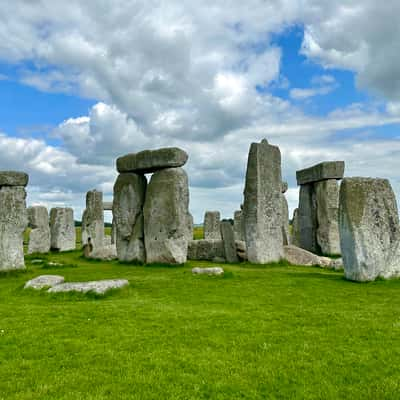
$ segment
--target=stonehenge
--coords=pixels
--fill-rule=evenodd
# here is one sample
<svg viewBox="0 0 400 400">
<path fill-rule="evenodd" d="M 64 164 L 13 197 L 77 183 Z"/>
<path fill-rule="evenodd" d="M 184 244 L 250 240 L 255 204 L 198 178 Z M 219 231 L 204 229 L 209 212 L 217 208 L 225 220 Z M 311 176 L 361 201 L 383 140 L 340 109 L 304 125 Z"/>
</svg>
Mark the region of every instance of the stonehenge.
<svg viewBox="0 0 400 400">
<path fill-rule="evenodd" d="M 189 189 L 187 173 L 181 168 L 186 162 L 189 156 L 183 150 L 176 148 L 164 148 L 157 150 L 148 150 L 123 156 L 117 159 L 117 168 L 119 175 L 114 186 L 113 214 L 115 221 L 117 254 L 119 260 L 153 263 L 163 263 L 180 264 L 187 261 L 188 241 L 192 234 L 192 223 L 189 211 Z M 150 181 L 147 185 L 146 173 L 152 173 Z"/>
<path fill-rule="evenodd" d="M 189 242 L 187 258 L 190 260 L 196 260 L 213 261 L 217 259 L 221 259 L 225 260 L 225 252 L 224 245 L 222 240 L 210 240 L 203 239 L 199 240 L 193 240 Z"/>
<path fill-rule="evenodd" d="M 28 208 L 28 216 L 29 226 L 31 229 L 29 237 L 28 254 L 37 253 L 47 253 L 50 251 L 51 243 L 51 238 L 50 231 L 48 209 L 44 206 L 33 206 Z"/>
<path fill-rule="evenodd" d="M 252 143 L 250 148 L 247 167 L 244 195 L 243 219 L 248 260 L 252 263 L 261 264 L 278 261 L 282 258 L 283 254 L 282 215 L 282 188 L 281 165 L 281 156 L 279 148 L 275 146 L 269 145 L 267 140 L 263 139 L 260 143 Z"/>
<path fill-rule="evenodd" d="M 234 212 L 234 226 L 235 240 L 237 240 L 244 241 L 244 234 L 243 219 L 242 210 L 238 210 Z"/>
<path fill-rule="evenodd" d="M 300 247 L 313 253 L 332 254 L 340 254 L 340 246 L 338 222 L 339 196 L 339 187 L 337 181 L 343 178 L 344 174 L 344 161 L 329 161 L 320 163 L 311 167 L 296 172 L 297 183 L 300 187 L 298 214 L 298 225 L 299 233 L 298 238 Z"/>
<path fill-rule="evenodd" d="M 281 197 L 282 205 L 282 228 L 283 244 L 286 245 L 290 244 L 290 237 L 289 218 L 289 208 L 287 200 L 285 196 L 285 194 L 288 190 L 288 186 L 287 182 L 283 182 L 282 185 L 282 193 Z"/>
<path fill-rule="evenodd" d="M 82 245 L 88 244 L 88 240 L 90 237 L 93 250 L 101 249 L 104 245 L 104 224 L 103 201 L 103 196 L 102 192 L 96 190 L 92 190 L 87 192 L 86 199 L 86 208 L 83 213 L 82 218 Z"/>
<path fill-rule="evenodd" d="M 206 211 L 204 218 L 204 239 L 207 240 L 219 240 L 221 239 L 220 216 L 220 212 L 218 211 Z"/>
<path fill-rule="evenodd" d="M 233 220 L 223 220 L 220 225 L 222 239 L 224 248 L 225 258 L 227 262 L 231 263 L 235 263 L 239 262 L 239 258 L 238 258 L 235 240 L 235 236 L 233 226 Z"/>
<path fill-rule="evenodd" d="M 74 250 L 76 247 L 76 236 L 74 218 L 74 213 L 72 208 L 67 208 L 57 207 L 51 209 L 50 214 L 50 221 L 51 243 L 51 250 L 60 252 Z"/>
<path fill-rule="evenodd" d="M 26 193 L 25 188 L 28 183 L 28 175 L 22 172 L 12 171 L 2 171 L 0 174 L 0 271 L 5 271 L 21 269 L 25 269 L 23 241 L 23 234 L 28 225 L 28 215 L 26 205 Z"/>
<path fill-rule="evenodd" d="M 360 178 L 356 177 L 343 179 L 340 190 L 339 224 L 340 236 L 340 242 L 346 279 L 356 281 L 371 281 L 379 277 L 384 278 L 391 278 L 400 276 L 400 227 L 396 199 L 389 181 L 384 179 Z"/>
</svg>

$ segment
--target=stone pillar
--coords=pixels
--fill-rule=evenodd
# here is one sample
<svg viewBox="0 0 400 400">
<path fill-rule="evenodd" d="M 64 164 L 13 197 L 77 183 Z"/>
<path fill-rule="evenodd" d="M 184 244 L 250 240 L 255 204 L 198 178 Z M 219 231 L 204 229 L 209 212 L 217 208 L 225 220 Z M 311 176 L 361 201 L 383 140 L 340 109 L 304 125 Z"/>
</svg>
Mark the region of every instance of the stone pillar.
<svg viewBox="0 0 400 400">
<path fill-rule="evenodd" d="M 23 234 L 28 224 L 28 218 L 26 206 L 26 193 L 25 188 L 28 183 L 28 175 L 22 172 L 8 171 L 0 172 L 0 271 L 23 269 L 25 268 L 24 257 L 23 238 Z"/>
<path fill-rule="evenodd" d="M 118 177 L 114 186 L 113 217 L 115 224 L 115 230 L 117 254 L 119 260 L 124 261 L 145 262 L 144 230 L 143 215 L 143 208 L 147 184 L 147 181 L 144 175 L 133 173 L 121 173 Z"/>
<path fill-rule="evenodd" d="M 282 195 L 281 156 L 279 148 L 268 144 L 267 140 L 264 139 L 261 143 L 252 143 L 250 149 L 247 168 L 244 195 L 244 201 L 243 214 L 248 261 L 260 264 L 278 261 L 282 258 L 283 254 L 282 221 Z"/>
<path fill-rule="evenodd" d="M 50 252 L 51 240 L 48 211 L 45 206 L 34 206 L 28 208 L 29 227 L 31 228 L 29 239 L 28 254 L 37 253 L 46 253 Z"/>
<path fill-rule="evenodd" d="M 300 187 L 299 210 L 298 215 L 299 217 L 300 247 L 314 253 L 335 254 L 339 254 L 338 211 L 338 189 L 337 180 L 343 179 L 344 171 L 344 161 L 328 161 L 296 172 L 297 182 Z"/>
<path fill-rule="evenodd" d="M 218 211 L 206 211 L 204 218 L 204 239 L 207 240 L 220 240 L 221 238 L 220 221 L 220 212 Z"/>
<path fill-rule="evenodd" d="M 299 223 L 298 208 L 296 208 L 293 213 L 292 222 L 292 226 L 291 239 L 290 243 L 295 246 L 300 247 L 300 236 Z"/>
<path fill-rule="evenodd" d="M 287 199 L 286 200 L 285 194 L 288 190 L 288 186 L 287 182 L 283 182 L 282 185 L 282 228 L 283 244 L 285 245 L 289 245 L 290 243 L 290 238 L 289 219 L 289 209 Z"/>
<path fill-rule="evenodd" d="M 75 250 L 76 246 L 76 237 L 73 208 L 64 208 L 58 207 L 56 208 L 52 208 L 50 212 L 50 221 L 51 243 L 51 249 L 53 250 L 62 252 L 65 251 Z"/>
<path fill-rule="evenodd" d="M 234 212 L 234 226 L 235 240 L 244 241 L 244 234 L 243 219 L 242 210 L 238 210 Z"/>
<path fill-rule="evenodd" d="M 359 178 L 344 178 L 340 190 L 339 223 L 341 250 L 346 278 L 355 281 L 371 281 L 379 277 L 386 278 L 396 277 L 400 275 L 400 230 L 396 199 L 389 181 L 385 179 Z"/>
<path fill-rule="evenodd" d="M 236 263 L 240 261 L 237 255 L 233 225 L 233 221 L 229 220 L 223 220 L 220 225 L 221 229 L 221 237 L 222 237 L 226 261 L 230 263 Z"/>
<path fill-rule="evenodd" d="M 103 200 L 103 196 L 102 192 L 95 190 L 87 192 L 86 199 L 86 208 L 83 214 L 82 219 L 82 245 L 86 245 L 88 242 L 89 237 L 93 246 L 93 250 L 98 250 L 104 246 L 104 221 Z"/>
<path fill-rule="evenodd" d="M 188 213 L 187 222 L 187 237 L 188 243 L 193 240 L 194 232 L 194 222 L 193 215 L 190 213 Z"/>
<path fill-rule="evenodd" d="M 144 232 L 147 263 L 157 263 L 180 264 L 185 263 L 187 259 L 188 242 L 187 236 L 189 196 L 188 179 L 186 172 L 181 168 L 169 168 L 155 172 L 152 176 L 146 194 L 146 198 L 144 206 Z"/>
</svg>

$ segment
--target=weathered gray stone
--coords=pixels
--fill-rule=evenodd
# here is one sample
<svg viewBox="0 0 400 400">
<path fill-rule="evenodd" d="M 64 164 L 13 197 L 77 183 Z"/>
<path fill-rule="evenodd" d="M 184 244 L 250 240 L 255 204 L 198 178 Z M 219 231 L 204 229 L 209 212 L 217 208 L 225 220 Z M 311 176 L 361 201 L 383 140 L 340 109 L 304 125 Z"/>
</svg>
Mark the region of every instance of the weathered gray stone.
<svg viewBox="0 0 400 400">
<path fill-rule="evenodd" d="M 324 258 L 318 256 L 304 249 L 292 245 L 284 246 L 284 258 L 289 262 L 294 265 L 310 266 L 315 265 L 329 265 L 330 261 L 324 260 Z"/>
<path fill-rule="evenodd" d="M 232 263 L 236 263 L 240 261 L 238 257 L 236 248 L 234 231 L 233 226 L 233 221 L 229 220 L 223 220 L 220 225 L 221 232 L 221 236 L 223 241 L 225 256 L 226 261 Z"/>
<path fill-rule="evenodd" d="M 48 253 L 50 250 L 50 244 L 51 239 L 50 234 L 49 217 L 47 208 L 44 206 L 33 206 L 28 208 L 28 213 L 29 225 L 31 229 L 29 236 L 28 254 L 37 253 Z"/>
<path fill-rule="evenodd" d="M 296 208 L 293 213 L 292 222 L 292 227 L 290 244 L 294 245 L 295 246 L 300 247 L 300 230 L 299 221 L 298 208 Z"/>
<path fill-rule="evenodd" d="M 236 240 L 235 242 L 238 259 L 242 261 L 247 261 L 247 253 L 246 244 L 245 242 L 240 240 Z"/>
<path fill-rule="evenodd" d="M 181 149 L 173 147 L 168 148 L 163 148 L 156 150 L 147 150 L 136 153 L 128 154 L 117 159 L 117 170 L 121 173 L 127 172 L 146 173 L 151 173 L 166 168 L 181 167 L 186 163 L 188 156 L 186 152 Z"/>
<path fill-rule="evenodd" d="M 190 260 L 203 260 L 212 261 L 217 258 L 224 259 L 225 261 L 225 254 L 223 242 L 222 240 L 193 240 L 189 242 L 188 249 L 188 254 L 187 258 Z"/>
<path fill-rule="evenodd" d="M 286 245 L 290 244 L 290 238 L 289 217 L 289 208 L 287 200 L 284 194 L 282 193 L 281 197 L 282 201 L 282 230 L 283 244 Z"/>
<path fill-rule="evenodd" d="M 285 181 L 283 181 L 282 184 L 282 192 L 283 194 L 287 192 L 288 188 L 288 183 Z"/>
<path fill-rule="evenodd" d="M 146 257 L 147 263 L 158 263 L 181 264 L 186 262 L 188 246 L 188 232 L 189 197 L 188 178 L 186 172 L 181 168 L 169 168 L 154 173 L 148 186 L 144 208 L 144 222 Z"/>
<path fill-rule="evenodd" d="M 115 227 L 116 244 L 118 259 L 122 261 L 132 261 L 145 262 L 144 230 L 143 219 L 143 208 L 147 184 L 146 178 L 142 175 L 131 173 L 119 174 L 114 187 L 113 212 Z"/>
<path fill-rule="evenodd" d="M 317 230 L 317 212 L 316 197 L 313 184 L 305 184 L 300 187 L 298 216 L 300 247 L 314 253 L 319 253 L 320 249 L 317 242 L 317 238 L 316 234 Z"/>
<path fill-rule="evenodd" d="M 302 185 L 320 181 L 330 179 L 342 179 L 344 175 L 344 171 L 345 165 L 343 161 L 326 161 L 313 166 L 296 172 L 297 184 Z"/>
<path fill-rule="evenodd" d="M 340 254 L 340 243 L 338 221 L 339 199 L 339 188 L 337 180 L 333 179 L 317 182 L 314 184 L 315 196 L 316 194 L 317 222 L 318 227 L 316 233 L 317 237 L 317 241 L 322 253 L 330 255 L 335 254 Z"/>
<path fill-rule="evenodd" d="M 204 239 L 207 240 L 217 240 L 221 239 L 220 220 L 220 212 L 218 211 L 206 211 L 204 218 L 204 223 L 203 227 L 204 233 Z"/>
<path fill-rule="evenodd" d="M 88 258 L 93 259 L 108 261 L 114 260 L 117 259 L 117 252 L 116 245 L 110 244 L 104 244 L 102 247 L 93 249 L 88 256 Z"/>
<path fill-rule="evenodd" d="M 187 220 L 187 240 L 188 244 L 192 239 L 193 241 L 194 233 L 194 221 L 193 217 L 191 213 L 188 213 Z"/>
<path fill-rule="evenodd" d="M 260 144 L 252 143 L 250 149 L 248 160 L 244 197 L 244 205 L 243 214 L 248 260 L 253 263 L 265 263 L 279 261 L 283 254 L 282 221 L 282 200 L 281 155 L 278 147 L 269 145 L 265 138 Z"/>
<path fill-rule="evenodd" d="M 12 187 L 4 186 L 0 188 L 0 271 L 19 269 L 25 269 L 23 245 L 23 234 L 28 224 L 28 219 L 25 198 L 26 200 L 26 193 L 24 187 L 20 186 Z"/>
<path fill-rule="evenodd" d="M 37 290 L 40 290 L 44 288 L 48 288 L 60 284 L 64 282 L 64 278 L 63 276 L 55 275 L 42 275 L 26 282 L 26 283 L 24 287 L 25 289 L 29 288 Z"/>
<path fill-rule="evenodd" d="M 73 208 L 64 208 L 58 207 L 56 208 L 52 208 L 50 212 L 50 221 L 51 243 L 51 249 L 57 251 L 63 252 L 64 251 L 74 250 L 76 247 L 76 237 Z"/>
<path fill-rule="evenodd" d="M 106 211 L 112 211 L 113 207 L 113 202 L 103 202 L 103 210 Z"/>
<path fill-rule="evenodd" d="M 5 186 L 15 186 L 26 187 L 28 183 L 29 179 L 29 177 L 27 173 L 16 171 L 0 171 L 0 187 Z"/>
<path fill-rule="evenodd" d="M 244 235 L 243 218 L 242 211 L 240 210 L 238 210 L 234 212 L 234 227 L 235 239 L 238 240 L 244 241 L 245 240 Z"/>
<path fill-rule="evenodd" d="M 400 231 L 397 207 L 395 196 L 388 180 L 384 179 L 360 178 L 345 178 L 342 182 L 340 190 L 339 223 L 341 250 L 346 278 L 355 281 L 372 281 L 379 277 L 388 278 L 400 276 L 400 260 L 397 253 L 400 240 Z"/>
<path fill-rule="evenodd" d="M 225 274 L 223 268 L 219 267 L 208 267 L 206 268 L 196 267 L 192 269 L 192 274 L 199 275 L 203 274 L 204 275 L 215 275 L 217 276 Z"/>
<path fill-rule="evenodd" d="M 86 208 L 83 214 L 82 219 L 82 245 L 87 244 L 89 238 L 91 238 L 91 242 L 94 250 L 100 249 L 104 243 L 104 217 L 103 200 L 103 196 L 102 192 L 96 190 L 92 190 L 87 192 L 86 197 Z"/>
<path fill-rule="evenodd" d="M 102 295 L 106 293 L 110 290 L 122 288 L 129 285 L 128 280 L 122 279 L 114 279 L 112 280 L 106 280 L 83 282 L 76 282 L 62 283 L 52 287 L 48 291 L 49 293 L 72 292 L 77 292 L 86 293 L 91 292 Z"/>
</svg>

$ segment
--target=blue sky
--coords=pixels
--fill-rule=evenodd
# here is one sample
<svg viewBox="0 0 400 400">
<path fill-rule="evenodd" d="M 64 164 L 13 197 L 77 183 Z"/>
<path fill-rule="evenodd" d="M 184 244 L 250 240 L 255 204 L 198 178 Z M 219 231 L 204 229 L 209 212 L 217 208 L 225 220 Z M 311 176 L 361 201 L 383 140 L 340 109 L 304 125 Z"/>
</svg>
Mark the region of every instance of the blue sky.
<svg viewBox="0 0 400 400">
<path fill-rule="evenodd" d="M 224 217 L 230 217 L 241 203 L 248 148 L 251 142 L 265 138 L 281 147 L 283 176 L 289 183 L 288 199 L 291 211 L 297 206 L 298 192 L 294 179 L 296 170 L 327 159 L 343 159 L 346 163 L 346 175 L 378 176 L 390 178 L 397 196 L 400 192 L 399 169 L 400 74 L 396 57 L 400 58 L 400 29 L 396 19 L 400 6 L 397 2 L 379 7 L 382 20 L 375 18 L 377 4 L 371 0 L 362 3 L 347 1 L 328 4 L 321 0 L 306 0 L 304 5 L 295 0 L 253 0 L 246 6 L 233 1 L 229 8 L 216 4 L 211 8 L 203 4 L 192 5 L 171 0 L 166 8 L 157 2 L 136 2 L 115 0 L 111 9 L 104 4 L 98 7 L 80 0 L 71 0 L 68 5 L 61 2 L 27 4 L 17 0 L 14 4 L 3 6 L 0 14 L 0 145 L 5 155 L 0 162 L 0 168 L 26 170 L 31 176 L 28 204 L 73 205 L 78 219 L 82 211 L 85 191 L 95 188 L 103 190 L 106 199 L 111 199 L 116 172 L 114 166 L 115 157 L 125 153 L 172 145 L 183 147 L 190 155 L 187 167 L 191 188 L 191 210 L 198 224 L 206 209 L 219 209 Z"/>
</svg>

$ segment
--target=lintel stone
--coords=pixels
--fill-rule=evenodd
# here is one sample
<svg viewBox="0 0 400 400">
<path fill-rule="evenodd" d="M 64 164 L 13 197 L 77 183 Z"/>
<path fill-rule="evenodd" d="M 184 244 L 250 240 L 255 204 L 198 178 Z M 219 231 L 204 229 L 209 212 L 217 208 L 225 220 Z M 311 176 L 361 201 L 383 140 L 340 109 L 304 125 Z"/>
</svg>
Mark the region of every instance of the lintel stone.
<svg viewBox="0 0 400 400">
<path fill-rule="evenodd" d="M 320 163 L 308 168 L 300 170 L 296 172 L 297 184 L 301 185 L 321 181 L 331 179 L 336 179 L 338 180 L 343 178 L 345 165 L 344 161 L 328 161 Z"/>
</svg>

